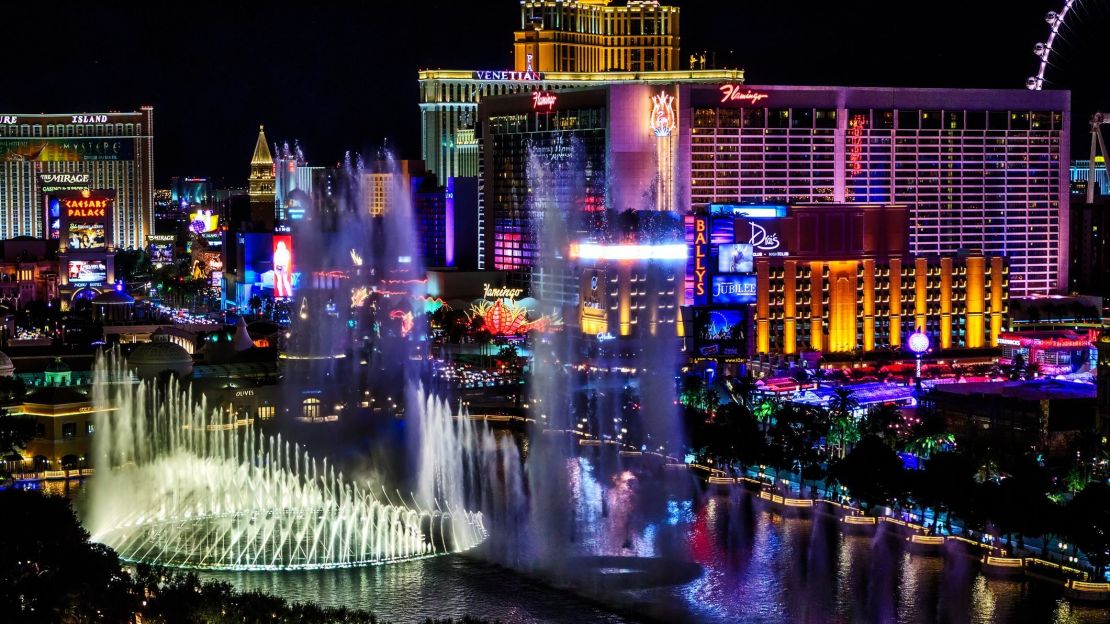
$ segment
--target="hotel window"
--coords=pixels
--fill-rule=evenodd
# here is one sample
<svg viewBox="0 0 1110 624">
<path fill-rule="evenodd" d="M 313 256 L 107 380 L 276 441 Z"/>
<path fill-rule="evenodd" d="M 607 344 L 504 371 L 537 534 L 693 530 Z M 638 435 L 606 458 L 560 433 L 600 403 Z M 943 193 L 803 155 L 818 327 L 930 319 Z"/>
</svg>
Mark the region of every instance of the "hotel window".
<svg viewBox="0 0 1110 624">
<path fill-rule="evenodd" d="M 302 414 L 305 419 L 314 419 L 319 418 L 320 400 L 314 397 L 309 397 L 303 401 L 302 405 L 303 409 Z"/>
<path fill-rule="evenodd" d="M 73 422 L 63 423 L 62 428 L 62 438 L 72 438 L 76 437 L 77 424 Z"/>
</svg>

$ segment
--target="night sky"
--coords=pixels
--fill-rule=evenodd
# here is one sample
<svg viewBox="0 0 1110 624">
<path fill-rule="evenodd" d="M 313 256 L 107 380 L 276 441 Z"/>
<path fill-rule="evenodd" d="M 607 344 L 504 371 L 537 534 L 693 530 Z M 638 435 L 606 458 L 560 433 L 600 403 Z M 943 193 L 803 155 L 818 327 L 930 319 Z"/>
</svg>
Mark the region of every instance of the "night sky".
<svg viewBox="0 0 1110 624">
<path fill-rule="evenodd" d="M 369 152 L 388 142 L 404 157 L 420 157 L 416 73 L 419 68 L 498 69 L 512 66 L 512 30 L 519 25 L 519 3 L 513 0 L 327 3 L 197 2 L 112 3 L 112 9 L 89 2 L 14 3 L 3 7 L 7 55 L 0 92 L 0 113 L 132 111 L 144 103 L 155 106 L 155 175 L 160 186 L 173 175 L 223 176 L 229 184 L 244 184 L 258 124 L 264 122 L 270 141 L 300 139 L 311 164 L 331 165 L 348 149 Z M 932 0 L 928 2 L 783 0 L 673 1 L 682 8 L 682 51 L 717 50 L 718 65 L 745 68 L 750 84 L 828 84 L 1021 88 L 1036 66 L 1032 45 L 1046 37 L 1045 11 L 1059 8 L 1062 0 Z M 1096 7 L 1081 15 L 1070 37 L 1069 64 L 1056 72 L 1061 86 L 1075 90 L 1075 117 L 1082 123 L 1099 104 L 1110 109 L 1110 82 L 1101 71 L 1094 81 L 1083 78 L 1096 53 L 1105 56 L 1100 40 L 1110 21 L 1110 10 Z"/>
</svg>

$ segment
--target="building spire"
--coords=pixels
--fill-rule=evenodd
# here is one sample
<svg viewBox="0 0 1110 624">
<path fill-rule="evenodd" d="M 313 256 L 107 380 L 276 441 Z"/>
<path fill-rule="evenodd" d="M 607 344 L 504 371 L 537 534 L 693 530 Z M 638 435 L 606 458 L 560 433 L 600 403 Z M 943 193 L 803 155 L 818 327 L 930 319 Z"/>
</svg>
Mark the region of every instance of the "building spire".
<svg viewBox="0 0 1110 624">
<path fill-rule="evenodd" d="M 258 165 L 265 165 L 269 167 L 273 165 L 273 158 L 269 149 L 264 131 L 264 127 L 260 123 L 258 138 L 254 150 L 251 162 L 251 166 Z"/>
</svg>

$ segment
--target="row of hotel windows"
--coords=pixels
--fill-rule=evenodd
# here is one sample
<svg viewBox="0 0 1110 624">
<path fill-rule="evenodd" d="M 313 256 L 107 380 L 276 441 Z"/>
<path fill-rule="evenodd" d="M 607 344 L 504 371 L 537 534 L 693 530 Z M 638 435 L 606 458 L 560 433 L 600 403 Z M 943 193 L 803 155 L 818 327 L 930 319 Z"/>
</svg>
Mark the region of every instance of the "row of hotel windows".
<svg viewBox="0 0 1110 624">
<path fill-rule="evenodd" d="M 625 6 L 613 7 L 589 5 L 561 5 L 536 3 L 522 6 L 522 24 L 538 23 L 548 30 L 609 35 L 667 35 L 678 28 L 678 8 L 648 5 L 643 9 L 637 6 Z M 673 27 L 670 20 L 675 20 Z"/>
<path fill-rule="evenodd" d="M 94 137 L 101 136 L 137 136 L 142 134 L 142 124 L 129 123 L 101 124 L 34 124 L 0 125 L 0 136 L 21 137 L 43 137 L 43 128 L 46 127 L 46 137 L 61 137 L 84 136 Z"/>
<path fill-rule="evenodd" d="M 1063 130 L 1062 112 L 1054 111 L 997 111 L 881 110 L 851 109 L 846 111 L 849 126 L 855 120 L 860 120 L 859 130 L 1005 130 L 1032 131 Z M 801 128 L 834 129 L 838 127 L 838 109 L 790 108 L 695 108 L 693 112 L 693 128 Z"/>
</svg>

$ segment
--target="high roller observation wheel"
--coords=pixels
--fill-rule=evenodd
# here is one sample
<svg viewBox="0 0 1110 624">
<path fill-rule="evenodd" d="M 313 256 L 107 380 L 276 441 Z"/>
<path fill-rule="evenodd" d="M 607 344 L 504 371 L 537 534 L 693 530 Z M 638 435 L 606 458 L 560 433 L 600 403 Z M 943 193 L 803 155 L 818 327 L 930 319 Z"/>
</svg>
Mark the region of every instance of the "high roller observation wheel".
<svg viewBox="0 0 1110 624">
<path fill-rule="evenodd" d="M 1063 26 L 1068 15 L 1081 0 L 1065 0 L 1064 4 L 1059 12 L 1051 11 L 1046 14 L 1045 21 L 1049 24 L 1050 32 L 1045 42 L 1036 44 L 1033 51 L 1039 60 L 1039 66 L 1036 75 L 1027 79 L 1026 86 L 1029 90 L 1042 90 L 1044 84 L 1046 70 L 1050 63 L 1053 46 L 1062 26 Z"/>
</svg>

